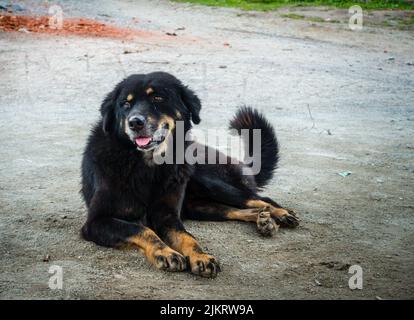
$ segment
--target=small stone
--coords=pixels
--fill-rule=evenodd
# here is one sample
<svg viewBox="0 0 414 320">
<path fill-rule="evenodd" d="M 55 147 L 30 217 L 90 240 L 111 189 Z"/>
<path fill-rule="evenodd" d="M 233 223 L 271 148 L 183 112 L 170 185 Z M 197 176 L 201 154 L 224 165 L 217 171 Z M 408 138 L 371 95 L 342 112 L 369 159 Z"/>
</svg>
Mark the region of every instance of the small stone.
<svg viewBox="0 0 414 320">
<path fill-rule="evenodd" d="M 369 196 L 371 200 L 380 201 L 386 199 L 386 196 L 383 194 L 378 192 L 374 192 L 369 195 Z"/>
</svg>

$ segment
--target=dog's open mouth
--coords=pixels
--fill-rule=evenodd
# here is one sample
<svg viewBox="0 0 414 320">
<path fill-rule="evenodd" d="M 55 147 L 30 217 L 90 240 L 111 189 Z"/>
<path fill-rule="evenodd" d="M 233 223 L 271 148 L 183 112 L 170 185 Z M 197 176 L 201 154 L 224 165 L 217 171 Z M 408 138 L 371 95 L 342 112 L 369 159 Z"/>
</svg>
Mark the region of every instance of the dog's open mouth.
<svg viewBox="0 0 414 320">
<path fill-rule="evenodd" d="M 135 138 L 135 143 L 138 149 L 143 151 L 147 151 L 151 150 L 155 148 L 165 140 L 165 136 L 157 134 L 153 134 L 155 135 L 147 136 L 139 136 Z"/>
<path fill-rule="evenodd" d="M 149 151 L 155 148 L 159 145 L 164 142 L 168 134 L 168 124 L 164 125 L 162 129 L 158 129 L 153 133 L 140 133 L 142 134 L 134 137 L 131 137 L 131 140 L 135 142 L 135 144 L 139 150 L 144 151 Z"/>
<path fill-rule="evenodd" d="M 152 136 L 140 136 L 135 139 L 135 143 L 136 143 L 138 147 L 143 148 L 144 148 L 150 145 L 153 140 Z"/>
</svg>

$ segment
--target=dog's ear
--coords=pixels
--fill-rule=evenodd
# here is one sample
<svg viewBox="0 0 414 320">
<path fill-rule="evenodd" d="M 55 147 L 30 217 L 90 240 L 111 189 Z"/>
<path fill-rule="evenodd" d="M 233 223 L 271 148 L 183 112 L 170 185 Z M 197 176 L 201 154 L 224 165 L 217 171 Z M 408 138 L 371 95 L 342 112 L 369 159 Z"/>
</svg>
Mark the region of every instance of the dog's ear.
<svg viewBox="0 0 414 320">
<path fill-rule="evenodd" d="M 102 129 L 105 134 L 108 134 L 113 131 L 115 123 L 115 109 L 116 101 L 118 97 L 121 85 L 121 83 L 119 83 L 114 89 L 113 91 L 112 91 L 106 96 L 101 105 L 100 111 L 102 116 L 103 121 L 103 125 Z"/>
<path fill-rule="evenodd" d="M 186 86 L 181 86 L 181 98 L 184 104 L 189 111 L 191 115 L 191 119 L 194 124 L 199 124 L 201 120 L 199 116 L 199 115 L 201 108 L 201 104 L 200 100 L 194 92 Z"/>
</svg>

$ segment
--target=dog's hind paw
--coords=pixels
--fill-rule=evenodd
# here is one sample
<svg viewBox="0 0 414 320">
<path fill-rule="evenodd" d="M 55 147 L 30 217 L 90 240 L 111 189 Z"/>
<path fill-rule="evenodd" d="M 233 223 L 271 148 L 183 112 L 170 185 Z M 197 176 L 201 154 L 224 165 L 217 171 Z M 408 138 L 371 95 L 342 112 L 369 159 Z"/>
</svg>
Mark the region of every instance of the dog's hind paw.
<svg viewBox="0 0 414 320">
<path fill-rule="evenodd" d="M 258 214 L 257 223 L 257 229 L 260 234 L 265 237 L 271 237 L 278 230 L 278 226 L 277 225 L 271 216 L 270 212 L 266 211 L 262 211 Z"/>
<path fill-rule="evenodd" d="M 277 216 L 273 216 L 274 220 L 275 218 L 276 223 L 282 227 L 290 228 L 294 228 L 298 226 L 300 221 L 295 210 L 286 208 L 282 210 L 285 211 L 283 215 L 278 214 Z"/>
</svg>

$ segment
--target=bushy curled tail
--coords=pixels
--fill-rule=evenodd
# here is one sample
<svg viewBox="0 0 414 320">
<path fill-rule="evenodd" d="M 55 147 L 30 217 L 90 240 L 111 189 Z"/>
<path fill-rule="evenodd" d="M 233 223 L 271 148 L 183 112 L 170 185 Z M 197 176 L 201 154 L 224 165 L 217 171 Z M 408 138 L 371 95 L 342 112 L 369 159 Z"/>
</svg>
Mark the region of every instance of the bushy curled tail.
<svg viewBox="0 0 414 320">
<path fill-rule="evenodd" d="M 274 170 L 276 169 L 279 157 L 278 155 L 279 149 L 275 132 L 273 127 L 264 116 L 262 113 L 250 107 L 244 106 L 237 111 L 235 117 L 230 122 L 230 129 L 236 129 L 239 135 L 241 135 L 243 129 L 249 129 L 248 141 L 244 141 L 246 149 L 246 154 L 251 157 L 253 156 L 253 129 L 261 129 L 261 146 L 260 150 L 261 154 L 261 171 L 255 176 L 255 180 L 258 187 L 262 187 L 266 185 L 269 180 L 273 177 Z"/>
</svg>

